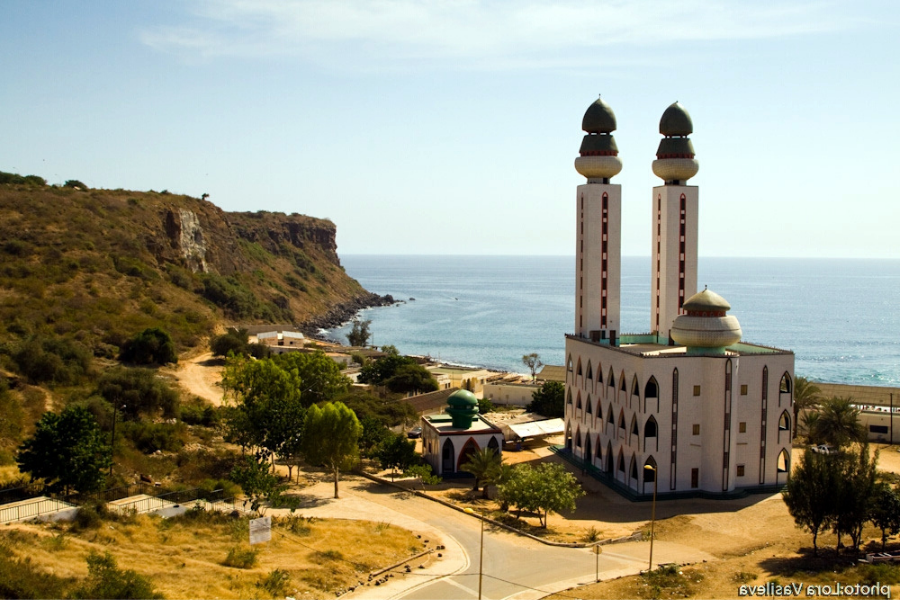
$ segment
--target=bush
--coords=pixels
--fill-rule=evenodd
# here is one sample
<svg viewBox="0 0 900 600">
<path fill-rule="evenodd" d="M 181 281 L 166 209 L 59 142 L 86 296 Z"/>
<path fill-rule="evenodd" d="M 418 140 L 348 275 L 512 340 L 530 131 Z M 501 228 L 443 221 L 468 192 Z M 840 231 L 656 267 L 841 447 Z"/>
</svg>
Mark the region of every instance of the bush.
<svg viewBox="0 0 900 600">
<path fill-rule="evenodd" d="M 478 406 L 480 414 L 484 414 L 494 411 L 494 406 L 490 399 L 486 398 L 481 398 L 483 399 L 478 399 Z"/>
<path fill-rule="evenodd" d="M 127 422 L 122 424 L 122 431 L 125 438 L 131 440 L 138 449 L 145 453 L 152 453 L 158 451 L 178 452 L 184 445 L 185 430 L 183 425 L 177 424 L 134 422 Z"/>
<path fill-rule="evenodd" d="M 120 360 L 136 364 L 165 364 L 178 362 L 178 355 L 171 337 L 166 331 L 158 328 L 148 328 L 123 344 Z"/>
<path fill-rule="evenodd" d="M 75 589 L 73 596 L 77 598 L 110 599 L 139 599 L 162 598 L 160 594 L 154 590 L 150 580 L 133 570 L 122 570 L 117 567 L 116 562 L 112 555 L 108 552 L 102 555 L 92 551 L 87 558 L 89 574 L 84 584 Z"/>
<path fill-rule="evenodd" d="M 226 566 L 244 569 L 249 569 L 254 567 L 257 562 L 258 550 L 252 549 L 245 549 L 237 547 L 232 547 L 223 563 Z"/>
<path fill-rule="evenodd" d="M 80 181 L 72 179 L 73 180 L 66 180 L 63 187 L 68 188 L 78 188 L 82 190 L 89 190 L 90 188 Z"/>
<path fill-rule="evenodd" d="M 118 367 L 105 372 L 99 382 L 98 391 L 108 402 L 116 404 L 126 417 L 132 420 L 136 419 L 142 414 L 153 414 L 161 410 L 165 417 L 173 418 L 177 415 L 178 403 L 178 394 L 166 381 L 157 377 L 155 372 L 147 369 Z"/>
<path fill-rule="evenodd" d="M 183 422 L 191 425 L 195 425 L 207 427 L 213 427 L 218 424 L 220 419 L 219 414 L 216 408 L 201 398 L 198 397 L 189 402 L 182 404 L 180 410 L 180 417 Z"/>
<path fill-rule="evenodd" d="M 280 569 L 276 569 L 268 574 L 268 575 L 257 583 L 257 586 L 265 590 L 274 597 L 278 597 L 285 596 L 288 591 L 288 586 L 290 582 L 289 574 L 285 571 Z"/>
<path fill-rule="evenodd" d="M 67 385 L 77 383 L 89 372 L 92 358 L 90 351 L 80 343 L 62 338 L 33 337 L 18 348 L 11 357 L 19 372 L 28 378 L 30 384 L 46 383 Z"/>
</svg>

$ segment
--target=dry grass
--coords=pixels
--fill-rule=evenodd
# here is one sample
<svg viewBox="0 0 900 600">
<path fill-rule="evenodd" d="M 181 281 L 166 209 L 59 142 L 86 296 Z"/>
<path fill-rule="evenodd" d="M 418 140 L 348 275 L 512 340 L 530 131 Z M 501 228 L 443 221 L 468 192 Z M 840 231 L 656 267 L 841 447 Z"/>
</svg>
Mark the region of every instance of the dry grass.
<svg viewBox="0 0 900 600">
<path fill-rule="evenodd" d="M 254 566 L 250 568 L 226 567 L 226 558 L 232 549 L 248 551 L 248 521 L 217 514 L 202 514 L 169 519 L 141 515 L 121 520 L 105 519 L 96 529 L 80 530 L 72 525 L 19 524 L 0 530 L 0 542 L 5 542 L 18 557 L 29 556 L 33 565 L 57 576 L 83 578 L 88 574 L 85 559 L 91 550 L 111 552 L 122 569 L 132 569 L 150 578 L 154 587 L 168 598 L 271 598 L 275 593 L 316 597 L 339 592 L 356 583 L 369 572 L 421 551 L 423 545 L 408 531 L 382 524 L 362 521 L 327 520 L 277 521 L 273 527 L 272 541 L 254 547 L 258 552 Z"/>
<path fill-rule="evenodd" d="M 22 476 L 16 464 L 9 465 L 0 465 L 0 490 L 12 482 L 19 480 Z"/>
</svg>

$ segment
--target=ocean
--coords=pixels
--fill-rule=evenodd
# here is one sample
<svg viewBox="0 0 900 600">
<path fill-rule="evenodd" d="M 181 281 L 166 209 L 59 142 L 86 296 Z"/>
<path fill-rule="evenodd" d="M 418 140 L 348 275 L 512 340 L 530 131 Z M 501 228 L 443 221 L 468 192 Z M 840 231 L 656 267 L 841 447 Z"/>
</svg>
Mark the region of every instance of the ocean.
<svg viewBox="0 0 900 600">
<path fill-rule="evenodd" d="M 452 363 L 527 373 L 520 357 L 536 351 L 545 364 L 564 364 L 564 334 L 574 331 L 575 257 L 555 256 L 401 256 L 349 255 L 340 257 L 348 273 L 372 292 L 392 295 L 405 304 L 364 310 L 360 317 L 371 320 L 372 345 L 394 345 L 404 354 L 428 355 Z M 795 373 L 819 381 L 850 384 L 900 386 L 900 260 L 836 259 L 700 258 L 697 287 L 707 286 L 727 299 L 740 323 L 744 341 L 793 350 L 796 356 Z M 624 257 L 622 261 L 622 332 L 640 333 L 649 331 L 650 257 Z M 349 324 L 326 334 L 345 343 Z"/>
</svg>

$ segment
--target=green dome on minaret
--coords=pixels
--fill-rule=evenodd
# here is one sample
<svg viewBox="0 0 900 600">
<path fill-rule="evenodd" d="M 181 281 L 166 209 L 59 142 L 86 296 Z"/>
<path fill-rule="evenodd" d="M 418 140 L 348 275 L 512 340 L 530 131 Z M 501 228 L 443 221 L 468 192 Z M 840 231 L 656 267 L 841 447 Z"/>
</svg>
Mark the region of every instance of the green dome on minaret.
<svg viewBox="0 0 900 600">
<path fill-rule="evenodd" d="M 454 428 L 467 429 L 471 427 L 473 420 L 478 416 L 478 404 L 477 399 L 472 392 L 465 390 L 460 390 L 450 395 L 447 402 L 449 408 L 445 411 L 452 417 L 452 424 Z"/>
</svg>

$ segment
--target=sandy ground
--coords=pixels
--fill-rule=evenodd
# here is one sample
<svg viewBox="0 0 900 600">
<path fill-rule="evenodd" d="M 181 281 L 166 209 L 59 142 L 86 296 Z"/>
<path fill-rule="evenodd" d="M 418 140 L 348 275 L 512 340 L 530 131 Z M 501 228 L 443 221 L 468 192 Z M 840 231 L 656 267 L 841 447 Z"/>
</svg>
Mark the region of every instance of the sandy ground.
<svg viewBox="0 0 900 600">
<path fill-rule="evenodd" d="M 196 356 L 181 359 L 177 367 L 164 369 L 160 371 L 174 377 L 189 394 L 203 398 L 215 406 L 221 406 L 223 398 L 223 390 L 220 384 L 224 367 L 223 360 L 213 358 L 211 351 Z"/>
</svg>

